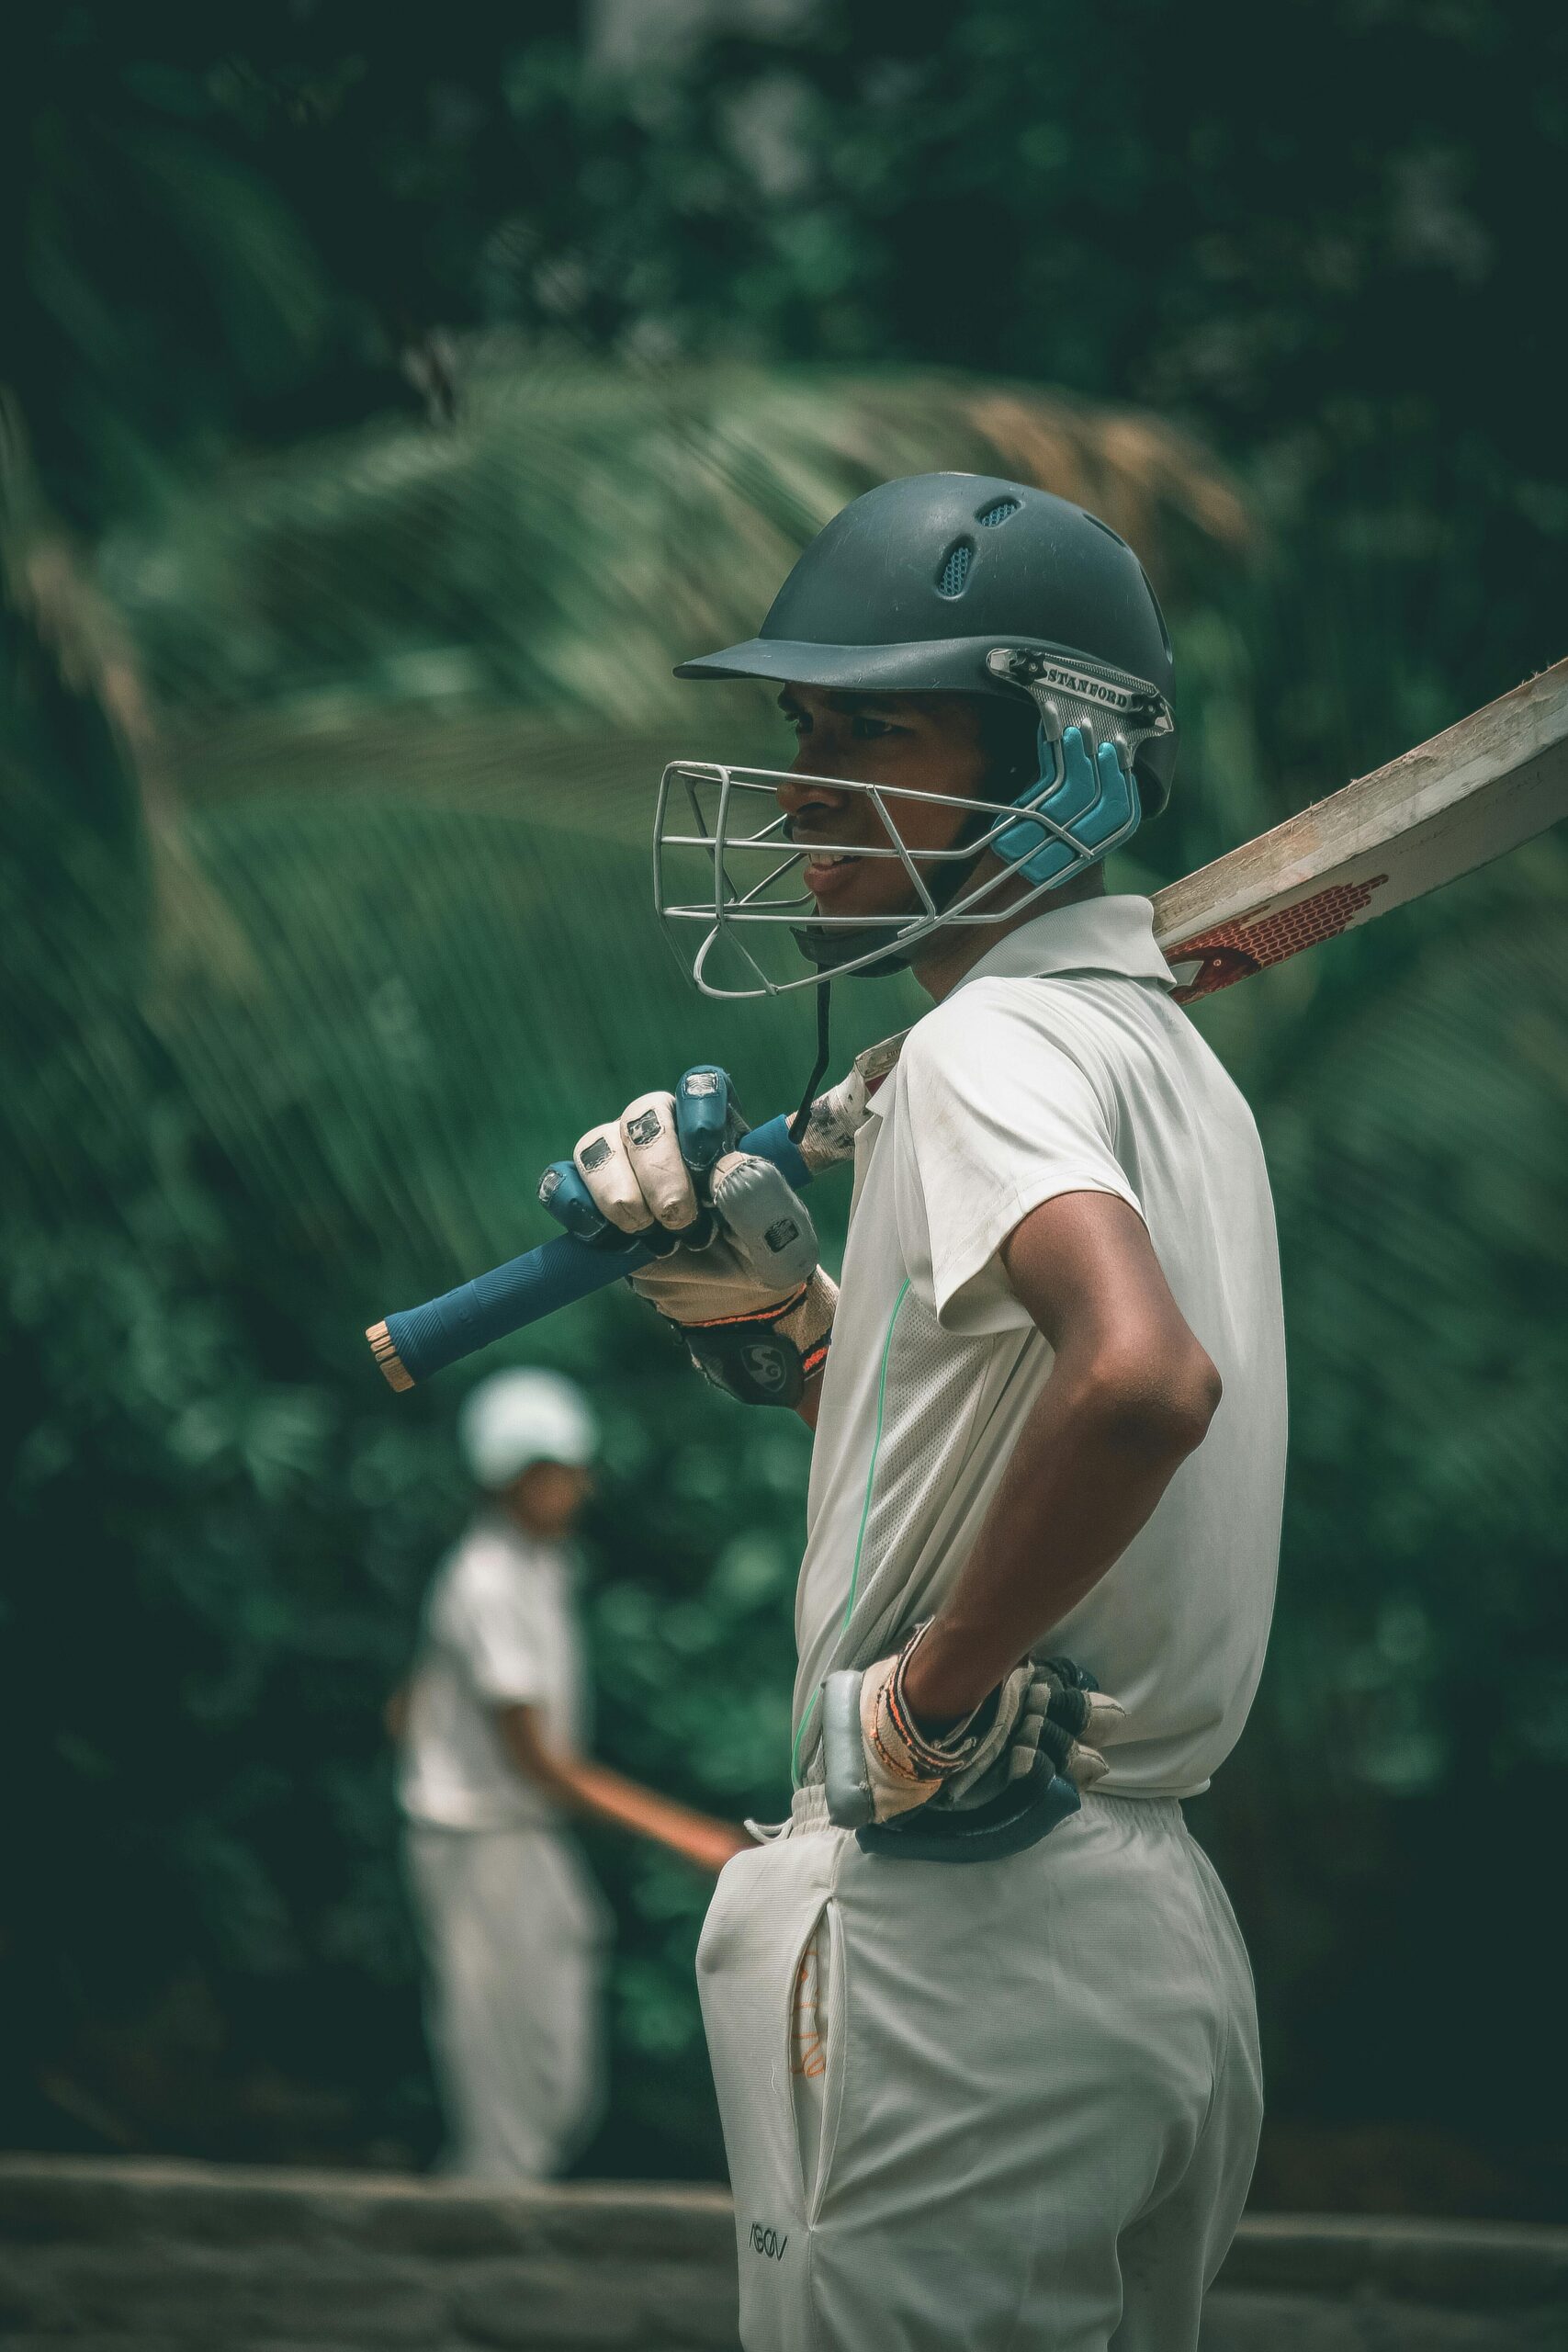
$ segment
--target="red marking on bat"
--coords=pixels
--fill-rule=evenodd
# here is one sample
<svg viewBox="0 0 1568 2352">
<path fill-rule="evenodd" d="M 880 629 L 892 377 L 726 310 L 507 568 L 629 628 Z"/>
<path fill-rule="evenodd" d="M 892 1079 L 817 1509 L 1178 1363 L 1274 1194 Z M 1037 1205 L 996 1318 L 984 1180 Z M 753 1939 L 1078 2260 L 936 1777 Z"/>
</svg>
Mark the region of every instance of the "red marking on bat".
<svg viewBox="0 0 1568 2352">
<path fill-rule="evenodd" d="M 1337 884 L 1257 921 L 1234 921 L 1163 951 L 1173 968 L 1199 960 L 1199 972 L 1175 991 L 1175 1001 L 1185 1005 L 1341 933 L 1366 910 L 1374 891 L 1389 878 L 1380 874 L 1361 882 Z"/>
</svg>

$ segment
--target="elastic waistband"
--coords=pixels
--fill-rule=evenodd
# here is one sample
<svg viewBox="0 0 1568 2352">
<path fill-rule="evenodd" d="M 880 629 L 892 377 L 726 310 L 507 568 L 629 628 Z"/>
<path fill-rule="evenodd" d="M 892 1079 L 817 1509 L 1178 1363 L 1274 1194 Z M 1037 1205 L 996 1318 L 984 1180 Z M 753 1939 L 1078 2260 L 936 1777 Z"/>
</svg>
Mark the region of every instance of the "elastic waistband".
<svg viewBox="0 0 1568 2352">
<path fill-rule="evenodd" d="M 787 1833 L 794 1836 L 835 1828 L 828 1816 L 826 1786 L 819 1782 L 810 1782 L 794 1792 Z"/>
<path fill-rule="evenodd" d="M 1180 1800 L 1173 1796 L 1124 1792 L 1117 1793 L 1092 1789 L 1083 1793 L 1082 1802 L 1085 1812 L 1100 1813 L 1130 1826 L 1149 1826 L 1156 1824 L 1168 1826 L 1183 1825 L 1184 1819 Z"/>
<path fill-rule="evenodd" d="M 1145 1828 L 1181 1826 L 1183 1818 L 1180 1802 L 1176 1797 L 1103 1793 L 1092 1789 L 1083 1793 L 1082 1807 L 1087 1816 L 1102 1815 L 1129 1826 Z M 791 1837 L 835 1829 L 828 1815 L 826 1788 L 818 1781 L 795 1791 L 786 1831 Z"/>
</svg>

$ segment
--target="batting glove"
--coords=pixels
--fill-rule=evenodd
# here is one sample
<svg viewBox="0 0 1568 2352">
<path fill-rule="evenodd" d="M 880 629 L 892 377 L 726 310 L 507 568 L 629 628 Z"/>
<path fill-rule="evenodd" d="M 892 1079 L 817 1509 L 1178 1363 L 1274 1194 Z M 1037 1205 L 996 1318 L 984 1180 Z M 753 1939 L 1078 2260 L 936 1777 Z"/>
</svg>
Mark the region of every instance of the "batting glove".
<svg viewBox="0 0 1568 2352">
<path fill-rule="evenodd" d="M 1032 1807 L 1041 1822 L 1037 1836 L 1077 1806 L 1077 1792 L 1100 1780 L 1108 1769 L 1097 1744 L 1124 1714 L 1118 1702 L 1098 1692 L 1071 1660 L 1023 1661 L 975 1714 L 937 1741 L 920 1731 L 904 1693 L 907 1663 L 929 1628 L 929 1620 L 917 1628 L 900 1650 L 861 1673 L 851 1670 L 829 1676 L 824 1691 L 823 1742 L 827 1808 L 836 1825 L 860 1831 L 866 1844 L 918 1809 L 935 1807 L 944 1840 L 956 1844 L 967 1836 L 984 1843 L 998 1810 L 1015 1823 Z M 1033 1841 L 1023 1837 L 1005 1849 Z"/>
<path fill-rule="evenodd" d="M 594 1127 L 580 1139 L 570 1162 L 556 1162 L 544 1173 L 539 1195 L 547 1211 L 580 1238 L 604 1249 L 641 1242 L 660 1249 L 659 1261 L 631 1275 L 631 1286 L 679 1329 L 694 1363 L 708 1380 L 744 1403 L 793 1406 L 827 1356 L 837 1288 L 818 1265 L 818 1243 L 808 1211 L 780 1171 L 766 1160 L 731 1148 L 741 1129 L 726 1072 L 702 1067 L 685 1074 L 674 1093 L 649 1092 L 630 1103 L 618 1121 Z"/>
</svg>

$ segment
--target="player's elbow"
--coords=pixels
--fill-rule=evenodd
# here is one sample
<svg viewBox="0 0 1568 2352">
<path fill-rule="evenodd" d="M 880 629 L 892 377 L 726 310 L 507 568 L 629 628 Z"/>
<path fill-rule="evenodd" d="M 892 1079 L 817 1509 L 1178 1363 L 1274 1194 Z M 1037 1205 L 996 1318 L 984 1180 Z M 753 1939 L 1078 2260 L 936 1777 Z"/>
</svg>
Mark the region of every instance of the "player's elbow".
<svg viewBox="0 0 1568 2352">
<path fill-rule="evenodd" d="M 525 1779 L 559 1802 L 570 1802 L 576 1792 L 575 1759 L 559 1751 L 546 1738 L 536 1708 L 517 1703 L 499 1710 L 500 1731 L 514 1769 Z"/>
<path fill-rule="evenodd" d="M 1185 1340 L 1099 1360 L 1089 1378 L 1093 1411 L 1120 1447 L 1145 1456 L 1177 1462 L 1201 1446 L 1222 1400 L 1223 1384 L 1217 1368 L 1201 1344 L 1189 1333 Z"/>
<path fill-rule="evenodd" d="M 1174 1407 L 1184 1436 L 1183 1452 L 1192 1452 L 1203 1441 L 1224 1397 L 1224 1384 L 1216 1364 L 1195 1339 L 1184 1354 Z"/>
</svg>

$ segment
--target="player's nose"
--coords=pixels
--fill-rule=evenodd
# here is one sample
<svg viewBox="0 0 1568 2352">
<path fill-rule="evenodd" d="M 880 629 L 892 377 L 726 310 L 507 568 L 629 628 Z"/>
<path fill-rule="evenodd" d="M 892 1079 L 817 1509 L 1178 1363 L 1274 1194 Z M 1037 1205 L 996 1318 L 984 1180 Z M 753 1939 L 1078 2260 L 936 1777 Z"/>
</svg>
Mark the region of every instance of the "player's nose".
<svg viewBox="0 0 1568 2352">
<path fill-rule="evenodd" d="M 815 767 L 808 746 L 805 743 L 798 749 L 789 770 L 781 776 L 775 787 L 776 799 L 786 816 L 793 816 L 807 806 L 840 808 L 846 804 L 850 795 L 839 788 Z"/>
</svg>

